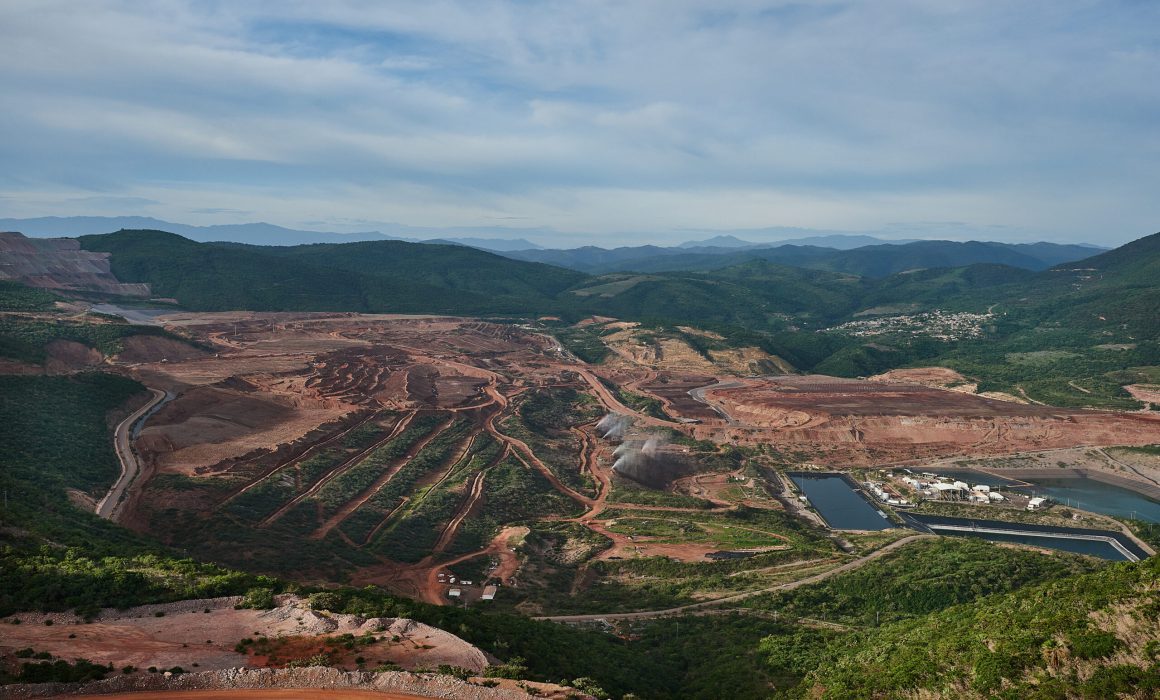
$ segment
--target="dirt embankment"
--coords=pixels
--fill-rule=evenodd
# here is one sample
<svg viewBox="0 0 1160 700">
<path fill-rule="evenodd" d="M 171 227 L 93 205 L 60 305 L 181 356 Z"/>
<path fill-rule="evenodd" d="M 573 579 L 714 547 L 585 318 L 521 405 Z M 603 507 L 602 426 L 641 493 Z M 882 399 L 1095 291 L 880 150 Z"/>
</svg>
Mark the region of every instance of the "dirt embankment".
<svg viewBox="0 0 1160 700">
<path fill-rule="evenodd" d="M 110 253 L 83 251 L 78 240 L 67 238 L 32 239 L 15 232 L 1 232 L 0 237 L 0 279 L 12 280 L 31 286 L 51 289 L 93 291 L 124 296 L 147 297 L 151 288 L 146 284 L 119 282 L 111 272 Z"/>
<path fill-rule="evenodd" d="M 498 687 L 485 687 L 482 679 L 461 680 L 452 676 L 398 672 L 369 673 L 365 672 L 347 672 L 321 667 L 292 669 L 235 669 L 174 675 L 158 674 L 122 676 L 87 684 L 65 684 L 61 683 L 12 685 L 0 688 L 0 700 L 98 695 L 126 700 L 229 700 L 251 698 L 255 700 L 304 700 L 309 697 L 324 700 L 403 700 L 407 698 L 443 698 L 453 700 L 520 700 L 531 697 L 552 698 L 591 698 L 576 691 L 549 684 L 523 682 L 535 695 L 518 687 L 514 681 L 498 681 Z"/>
<path fill-rule="evenodd" d="M 126 610 L 106 609 L 89 624 L 71 614 L 20 613 L 14 616 L 24 624 L 3 626 L 4 634 L 0 641 L 0 655 L 30 647 L 66 659 L 82 658 L 119 668 L 123 666 L 220 670 L 241 666 L 283 665 L 298 658 L 310 658 L 333 637 L 346 634 L 375 636 L 376 642 L 360 645 L 356 652 L 331 657 L 331 664 L 355 670 L 359 655 L 371 664 L 392 663 L 406 669 L 434 668 L 444 664 L 481 672 L 492 662 L 484 652 L 449 632 L 404 618 L 370 618 L 312 610 L 303 600 L 294 596 L 281 596 L 279 606 L 269 610 L 234 609 L 240 598 L 224 598 L 184 601 L 168 604 L 140 606 Z M 238 652 L 235 648 L 241 640 L 262 638 L 285 641 L 279 648 L 281 661 L 275 662 L 271 657 Z"/>
<path fill-rule="evenodd" d="M 868 378 L 868 381 L 913 383 L 931 387 L 945 387 L 968 382 L 965 377 L 953 369 L 942 367 L 924 367 L 920 368 L 908 368 L 891 370 Z"/>
<path fill-rule="evenodd" d="M 122 350 L 115 358 L 118 362 L 130 364 L 157 362 L 175 362 L 191 360 L 208 357 L 209 353 L 192 345 L 175 339 L 162 336 L 140 335 L 133 335 L 122 340 Z"/>
<path fill-rule="evenodd" d="M 1152 384 L 1132 384 L 1124 387 L 1134 399 L 1146 403 L 1146 410 L 1157 410 L 1160 406 L 1160 385 Z"/>
</svg>

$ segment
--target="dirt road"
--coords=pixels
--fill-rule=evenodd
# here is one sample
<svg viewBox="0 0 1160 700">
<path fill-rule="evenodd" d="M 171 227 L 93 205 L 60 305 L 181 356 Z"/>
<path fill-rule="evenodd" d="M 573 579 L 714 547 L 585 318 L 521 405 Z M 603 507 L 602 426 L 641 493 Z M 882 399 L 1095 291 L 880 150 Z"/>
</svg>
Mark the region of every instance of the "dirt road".
<svg viewBox="0 0 1160 700">
<path fill-rule="evenodd" d="M 630 408 L 622 403 L 612 393 L 589 369 L 567 365 L 562 368 L 577 372 L 588 383 L 593 392 L 609 412 L 632 416 L 636 420 L 645 425 L 660 427 L 681 428 L 682 424 L 653 417 Z"/>
<path fill-rule="evenodd" d="M 725 410 L 722 406 L 709 400 L 706 396 L 706 392 L 713 390 L 739 388 L 747 386 L 746 382 L 736 381 L 737 380 L 724 381 L 719 380 L 716 384 L 696 388 L 689 391 L 688 394 L 695 400 L 706 405 L 720 415 L 730 425 L 737 425 L 737 421 L 729 414 Z"/>
<path fill-rule="evenodd" d="M 106 519 L 115 520 L 119 505 L 126 491 L 141 471 L 141 466 L 132 448 L 132 428 L 137 421 L 165 402 L 175 397 L 172 393 L 156 389 L 149 389 L 153 395 L 149 402 L 128 416 L 117 425 L 114 432 L 114 448 L 121 466 L 121 474 L 105 496 L 98 503 L 95 511 L 98 516 Z"/>
<path fill-rule="evenodd" d="M 591 622 L 603 620 L 636 620 L 684 614 L 773 592 L 793 590 L 799 587 L 819 582 L 835 575 L 856 569 L 899 548 L 917 540 L 934 538 L 936 535 L 920 534 L 905 537 L 867 555 L 816 575 L 788 583 L 711 600 L 663 610 L 620 613 L 549 616 L 534 618 L 541 620 L 560 622 Z"/>
</svg>

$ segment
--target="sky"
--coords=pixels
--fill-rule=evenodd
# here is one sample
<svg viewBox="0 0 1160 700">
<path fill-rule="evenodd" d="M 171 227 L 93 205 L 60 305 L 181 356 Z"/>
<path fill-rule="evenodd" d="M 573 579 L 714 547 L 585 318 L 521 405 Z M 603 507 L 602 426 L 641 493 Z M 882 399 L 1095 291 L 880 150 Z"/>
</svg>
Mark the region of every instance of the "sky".
<svg viewBox="0 0 1160 700">
<path fill-rule="evenodd" d="M 140 215 L 199 225 L 260 221 L 313 230 L 390 232 L 392 226 L 510 231 L 544 245 L 674 243 L 720 230 L 756 239 L 780 228 L 874 233 L 884 237 L 1076 242 L 1116 245 L 1160 230 L 1160 7 L 1154 0 L 998 0 L 750 1 L 386 1 L 2 0 L 0 12 L 0 217 Z"/>
</svg>

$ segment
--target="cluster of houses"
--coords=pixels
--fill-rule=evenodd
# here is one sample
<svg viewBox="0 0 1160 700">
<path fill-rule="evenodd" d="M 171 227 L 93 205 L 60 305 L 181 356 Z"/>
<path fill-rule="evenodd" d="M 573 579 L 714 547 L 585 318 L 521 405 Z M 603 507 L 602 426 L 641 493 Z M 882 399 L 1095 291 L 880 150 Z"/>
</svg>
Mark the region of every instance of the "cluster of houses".
<svg viewBox="0 0 1160 700">
<path fill-rule="evenodd" d="M 887 334 L 921 335 L 943 340 L 953 340 L 983 337 L 984 327 L 993 318 L 990 313 L 946 312 L 937 309 L 928 312 L 890 316 L 884 316 L 847 322 L 818 332 L 840 332 L 857 337 L 866 337 Z"/>
</svg>

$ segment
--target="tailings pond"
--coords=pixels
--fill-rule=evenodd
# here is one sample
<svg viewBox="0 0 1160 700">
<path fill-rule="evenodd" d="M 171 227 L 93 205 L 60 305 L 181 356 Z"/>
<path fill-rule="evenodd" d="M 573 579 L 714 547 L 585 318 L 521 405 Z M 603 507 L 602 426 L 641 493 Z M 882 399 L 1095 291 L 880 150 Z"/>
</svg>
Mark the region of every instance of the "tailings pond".
<svg viewBox="0 0 1160 700">
<path fill-rule="evenodd" d="M 830 474 L 813 474 L 797 472 L 787 474 L 831 528 L 841 530 L 882 530 L 896 527 L 885 515 L 865 499 L 845 476 Z"/>
</svg>

